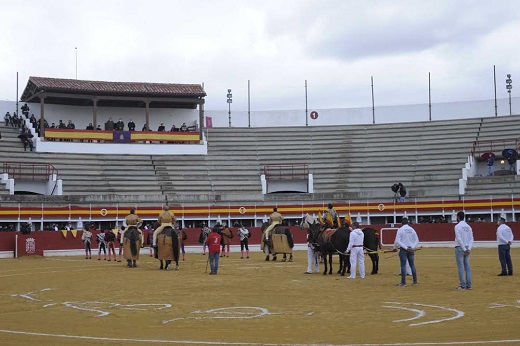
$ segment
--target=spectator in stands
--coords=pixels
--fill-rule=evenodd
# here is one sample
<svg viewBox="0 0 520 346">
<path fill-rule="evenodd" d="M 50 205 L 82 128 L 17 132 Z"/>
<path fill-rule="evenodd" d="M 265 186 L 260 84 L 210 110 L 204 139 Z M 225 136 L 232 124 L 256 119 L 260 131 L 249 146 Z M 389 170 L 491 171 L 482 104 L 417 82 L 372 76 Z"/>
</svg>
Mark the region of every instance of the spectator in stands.
<svg viewBox="0 0 520 346">
<path fill-rule="evenodd" d="M 488 176 L 494 176 L 494 167 L 495 159 L 494 155 L 489 155 L 486 162 L 487 162 Z"/>
<path fill-rule="evenodd" d="M 9 125 L 11 122 L 11 116 L 9 112 L 7 112 L 4 117 L 5 122 L 5 126 L 9 126 Z"/>
<path fill-rule="evenodd" d="M 13 112 L 13 114 L 11 120 L 12 127 L 20 127 L 19 124 L 20 124 L 19 119 L 19 118 L 16 112 Z"/>
<path fill-rule="evenodd" d="M 165 128 L 164 123 L 161 123 L 159 127 L 158 126 L 158 131 L 163 132 L 165 131 Z"/>
<path fill-rule="evenodd" d="M 23 130 L 18 137 L 21 140 L 24 147 L 24 151 L 26 151 L 28 146 L 30 149 L 30 151 L 33 151 L 33 145 L 32 138 L 33 136 L 28 130 L 26 131 Z"/>
<path fill-rule="evenodd" d="M 54 122 L 52 122 L 50 127 L 48 128 L 55 129 L 56 127 L 56 126 Z"/>
<path fill-rule="evenodd" d="M 516 164 L 517 160 L 516 156 L 512 156 L 514 155 L 510 156 L 507 159 L 509 166 L 509 170 L 510 174 L 516 175 Z"/>
<path fill-rule="evenodd" d="M 146 130 L 150 131 L 152 130 L 148 129 L 147 125 L 145 124 L 147 123 L 145 123 L 142 128 L 142 131 L 148 131 Z"/>
<path fill-rule="evenodd" d="M 175 125 L 176 124 L 173 124 L 170 130 L 170 132 L 174 132 L 179 131 L 178 127 L 177 129 Z"/>
<path fill-rule="evenodd" d="M 407 193 L 405 186 L 402 183 L 398 183 L 399 187 L 399 193 L 400 197 L 399 198 L 399 202 L 405 202 L 405 198 Z"/>
<path fill-rule="evenodd" d="M 131 118 L 130 120 L 127 125 L 128 125 L 128 130 L 131 131 L 135 131 L 135 124 Z"/>
<path fill-rule="evenodd" d="M 106 123 L 105 124 L 105 130 L 109 131 L 113 131 L 114 129 L 114 123 L 111 117 L 110 117 Z"/>
<path fill-rule="evenodd" d="M 188 129 L 185 123 L 183 123 L 180 128 L 180 131 L 183 132 L 187 132 L 188 130 Z"/>
<path fill-rule="evenodd" d="M 67 125 L 66 128 L 69 129 L 75 129 L 75 124 L 70 120 L 69 120 Z"/>
<path fill-rule="evenodd" d="M 115 125 L 115 130 L 119 130 L 120 131 L 124 130 L 124 123 L 120 117 L 118 121 Z"/>
<path fill-rule="evenodd" d="M 92 123 L 88 123 L 90 124 L 86 127 L 86 130 L 94 130 L 94 127 Z"/>
<path fill-rule="evenodd" d="M 101 125 L 97 125 L 96 130 L 102 130 Z"/>
<path fill-rule="evenodd" d="M 29 110 L 30 110 L 28 105 L 27 104 L 26 102 L 21 108 L 23 116 L 24 114 L 26 118 L 28 118 Z"/>
<path fill-rule="evenodd" d="M 30 121 L 30 122 L 35 128 L 37 125 L 37 120 L 34 114 L 31 114 Z"/>
<path fill-rule="evenodd" d="M 58 128 L 61 129 L 65 129 L 67 128 L 65 124 L 62 120 L 59 120 Z"/>
</svg>

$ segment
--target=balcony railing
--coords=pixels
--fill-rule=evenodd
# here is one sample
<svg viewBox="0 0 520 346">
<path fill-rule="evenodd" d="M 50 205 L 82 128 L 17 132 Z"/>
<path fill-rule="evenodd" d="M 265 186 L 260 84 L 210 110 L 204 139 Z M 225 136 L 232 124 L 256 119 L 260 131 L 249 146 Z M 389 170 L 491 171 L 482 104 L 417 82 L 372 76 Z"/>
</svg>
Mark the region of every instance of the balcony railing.
<svg viewBox="0 0 520 346">
<path fill-rule="evenodd" d="M 307 164 L 289 163 L 282 164 L 271 164 L 264 166 L 264 173 L 267 180 L 283 180 L 308 179 L 309 169 Z"/>
<path fill-rule="evenodd" d="M 55 174 L 57 177 L 58 171 L 52 164 L 44 163 L 15 162 L 14 162 L 2 162 L 1 165 L 2 173 L 7 173 L 9 176 L 9 178 L 19 179 L 38 180 L 48 180 Z"/>
</svg>

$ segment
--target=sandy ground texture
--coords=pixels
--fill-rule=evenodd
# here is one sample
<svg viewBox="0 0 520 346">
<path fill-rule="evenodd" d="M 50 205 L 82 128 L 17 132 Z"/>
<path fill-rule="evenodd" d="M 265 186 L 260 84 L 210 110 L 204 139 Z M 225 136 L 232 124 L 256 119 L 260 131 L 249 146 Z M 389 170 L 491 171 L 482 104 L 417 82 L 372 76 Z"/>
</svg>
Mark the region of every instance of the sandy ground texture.
<svg viewBox="0 0 520 346">
<path fill-rule="evenodd" d="M 178 271 L 159 270 L 158 260 L 142 255 L 137 268 L 127 268 L 124 262 L 87 260 L 82 257 L 0 259 L 0 345 L 146 345 L 163 344 L 196 345 L 370 345 L 406 344 L 410 345 L 495 344 L 520 344 L 520 281 L 518 276 L 497 277 L 500 270 L 496 249 L 475 249 L 472 254 L 473 290 L 457 291 L 458 279 L 453 248 L 426 248 L 416 253 L 416 261 L 419 285 L 403 287 L 397 287 L 399 270 L 398 257 L 393 253 L 381 254 L 380 273 L 353 280 L 336 274 L 324 276 L 320 274 L 305 275 L 307 253 L 299 250 L 294 254 L 294 262 L 265 262 L 261 252 L 252 253 L 251 259 L 240 259 L 238 252 L 220 260 L 219 275 L 209 275 L 206 271 L 207 256 L 200 254 L 187 254 Z M 520 253 L 513 248 L 513 266 L 520 269 Z M 372 269 L 367 260 L 367 273 Z"/>
</svg>

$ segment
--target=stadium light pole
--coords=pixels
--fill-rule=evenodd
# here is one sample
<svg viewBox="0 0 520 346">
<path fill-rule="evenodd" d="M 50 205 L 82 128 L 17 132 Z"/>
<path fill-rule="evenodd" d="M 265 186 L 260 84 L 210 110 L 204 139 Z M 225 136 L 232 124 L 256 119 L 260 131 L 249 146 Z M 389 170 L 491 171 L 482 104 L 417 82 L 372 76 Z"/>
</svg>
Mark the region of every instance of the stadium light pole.
<svg viewBox="0 0 520 346">
<path fill-rule="evenodd" d="M 506 88 L 509 95 L 509 99 L 510 117 L 512 114 L 511 97 L 512 83 L 511 74 L 507 74 L 506 84 Z"/>
<path fill-rule="evenodd" d="M 373 76 L 371 76 L 371 87 L 372 105 L 372 112 L 373 124 L 375 124 L 375 112 L 374 95 L 374 89 Z"/>
<path fill-rule="evenodd" d="M 76 79 L 77 80 L 78 78 L 77 73 L 78 69 L 78 65 L 77 52 L 77 47 L 75 47 L 75 69 L 76 75 L 75 73 Z"/>
<path fill-rule="evenodd" d="M 231 127 L 231 112 L 232 94 L 232 90 L 230 89 L 228 89 L 227 98 L 228 107 L 228 111 L 229 127 Z"/>
</svg>

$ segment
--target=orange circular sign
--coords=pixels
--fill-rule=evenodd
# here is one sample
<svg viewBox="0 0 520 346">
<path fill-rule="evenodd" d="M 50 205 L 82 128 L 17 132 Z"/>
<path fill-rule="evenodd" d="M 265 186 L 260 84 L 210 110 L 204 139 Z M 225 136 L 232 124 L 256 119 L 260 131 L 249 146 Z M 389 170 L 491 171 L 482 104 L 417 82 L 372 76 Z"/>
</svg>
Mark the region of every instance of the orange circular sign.
<svg viewBox="0 0 520 346">
<path fill-rule="evenodd" d="M 318 112 L 314 111 L 313 110 L 310 114 L 310 117 L 313 119 L 317 119 L 318 117 Z"/>
</svg>

